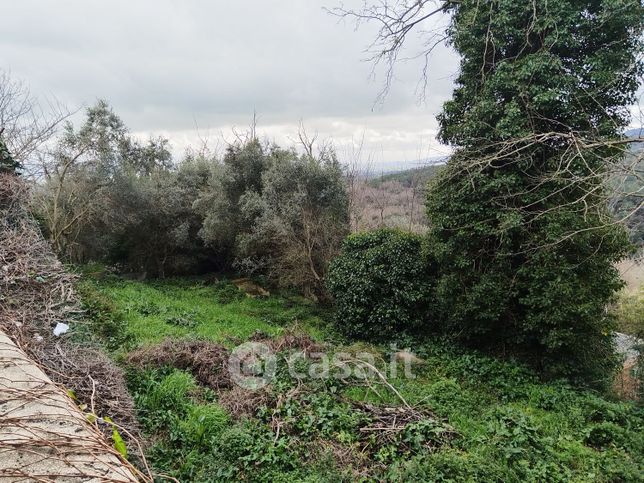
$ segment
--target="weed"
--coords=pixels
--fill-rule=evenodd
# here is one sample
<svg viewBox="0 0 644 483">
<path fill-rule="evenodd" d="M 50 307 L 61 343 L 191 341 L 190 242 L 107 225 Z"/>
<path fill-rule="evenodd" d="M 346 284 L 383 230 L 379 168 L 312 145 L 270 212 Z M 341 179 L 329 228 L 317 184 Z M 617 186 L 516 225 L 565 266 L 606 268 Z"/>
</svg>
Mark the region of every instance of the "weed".
<svg viewBox="0 0 644 483">
<path fill-rule="evenodd" d="M 226 287 L 184 280 L 170 280 L 147 283 L 108 279 L 91 283 L 88 300 L 95 307 L 96 337 L 119 353 L 128 350 L 128 384 L 148 446 L 147 457 L 157 471 L 184 481 L 206 482 L 219 481 L 441 481 L 445 482 L 474 481 L 642 481 L 643 470 L 640 455 L 644 453 L 644 412 L 636 405 L 611 400 L 560 381 L 545 383 L 524 366 L 452 347 L 448 341 L 433 340 L 414 346 L 412 340 L 404 340 L 424 362 L 414 368 L 415 378 L 393 377 L 388 381 L 413 408 L 409 413 L 398 396 L 385 386 L 356 379 L 293 379 L 284 358 L 292 350 L 368 352 L 381 364 L 387 363 L 392 348 L 360 343 L 347 347 L 333 345 L 323 315 L 294 299 L 237 297 L 226 303 L 216 297 L 218 291 L 233 293 Z M 250 339 L 262 341 L 278 353 L 276 380 L 262 391 L 253 392 L 233 387 L 219 372 L 230 350 L 229 341 L 243 342 Z M 303 374 L 314 361 L 306 357 L 297 361 Z M 173 317 L 189 319 L 195 324 L 167 323 Z M 297 329 L 282 326 L 298 319 Z"/>
</svg>

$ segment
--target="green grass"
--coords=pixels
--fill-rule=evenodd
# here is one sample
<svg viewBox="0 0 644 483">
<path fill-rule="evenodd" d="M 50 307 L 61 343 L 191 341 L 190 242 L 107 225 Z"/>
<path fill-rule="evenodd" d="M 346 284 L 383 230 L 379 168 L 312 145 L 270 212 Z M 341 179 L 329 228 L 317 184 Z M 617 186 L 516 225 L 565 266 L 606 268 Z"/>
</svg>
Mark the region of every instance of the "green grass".
<svg viewBox="0 0 644 483">
<path fill-rule="evenodd" d="M 630 403 L 609 400 L 591 392 L 576 389 L 564 382 L 545 383 L 529 370 L 508 362 L 501 362 L 488 357 L 457 351 L 438 341 L 418 348 L 418 353 L 424 357 L 425 364 L 416 368 L 416 378 L 389 380 L 412 406 L 426 408 L 447 421 L 460 434 L 452 447 L 438 453 L 449 456 L 438 464 L 439 455 L 424 455 L 396 462 L 397 474 L 409 478 L 420 477 L 442 481 L 562 481 L 643 481 L 644 477 L 641 455 L 644 451 L 644 414 L 640 408 Z M 345 397 L 380 404 L 396 404 L 397 397 L 392 392 L 381 392 L 379 396 L 364 387 L 352 386 L 345 389 Z M 442 480 L 438 474 L 451 474 L 454 479 Z"/>
<path fill-rule="evenodd" d="M 178 279 L 146 283 L 142 282 L 112 279 L 97 281 L 91 279 L 83 281 L 81 288 L 86 300 L 100 298 L 108 300 L 112 311 L 118 314 L 124 323 L 125 336 L 137 345 L 147 345 L 160 342 L 168 338 L 199 338 L 218 342 L 229 347 L 235 346 L 259 331 L 271 336 L 279 335 L 286 325 L 297 324 L 318 338 L 322 335 L 320 328 L 325 324 L 315 313 L 315 309 L 295 297 L 291 299 L 276 297 L 257 299 L 247 297 L 231 284 L 224 282 L 213 284 Z"/>
<path fill-rule="evenodd" d="M 414 367 L 414 378 L 397 377 L 388 380 L 408 403 L 435 416 L 436 420 L 424 419 L 409 425 L 390 440 L 363 433 L 360 428 L 374 424 L 370 414 L 352 406 L 358 401 L 386 407 L 403 406 L 399 397 L 375 378 L 367 384 L 362 379 L 296 381 L 288 374 L 284 360 L 279 358 L 277 378 L 251 418 L 237 418 L 223 407 L 216 392 L 200 386 L 190 373 L 167 367 L 143 370 L 125 366 L 129 385 L 147 443 L 147 456 L 156 471 L 190 482 L 231 481 L 392 481 L 578 481 L 624 482 L 644 481 L 644 413 L 641 407 L 571 387 L 564 382 L 543 383 L 533 372 L 517 364 L 459 350 L 442 341 L 424 341 L 411 347 L 425 362 Z M 100 339 L 112 354 L 123 354 L 139 346 L 157 343 L 166 338 L 201 337 L 231 347 L 258 332 L 277 336 L 295 323 L 319 340 L 327 339 L 330 351 L 375 353 L 381 357 L 380 367 L 389 360 L 389 349 L 360 342 L 342 346 L 330 337 L 323 311 L 300 298 L 287 296 L 252 299 L 241 296 L 231 284 L 179 279 L 149 282 L 124 281 L 108 277 L 98 281 L 86 276 L 79 287 L 91 320 L 79 337 Z M 447 424 L 457 435 L 449 440 L 441 437 Z"/>
</svg>

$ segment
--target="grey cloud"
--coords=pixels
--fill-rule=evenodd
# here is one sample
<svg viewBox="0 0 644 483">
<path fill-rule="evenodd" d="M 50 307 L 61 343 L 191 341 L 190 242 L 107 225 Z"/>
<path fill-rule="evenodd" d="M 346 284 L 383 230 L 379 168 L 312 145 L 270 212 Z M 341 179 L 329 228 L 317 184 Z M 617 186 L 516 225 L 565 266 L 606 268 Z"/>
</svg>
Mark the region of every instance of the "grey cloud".
<svg viewBox="0 0 644 483">
<path fill-rule="evenodd" d="M 195 125 L 216 130 L 247 123 L 255 109 L 269 132 L 279 132 L 303 119 L 318 130 L 348 140 L 359 131 L 373 131 L 382 142 L 392 142 L 400 156 L 408 142 L 410 152 L 420 141 L 413 138 L 436 127 L 434 116 L 451 91 L 451 79 L 457 68 L 456 56 L 444 47 L 433 56 L 427 103 L 419 106 L 414 92 L 419 74 L 419 62 L 400 64 L 394 85 L 384 105 L 371 110 L 382 83 L 368 81 L 371 66 L 362 60 L 373 31 L 369 27 L 357 31 L 324 12 L 322 6 L 334 6 L 335 0 L 190 1 L 152 0 L 98 2 L 85 0 L 20 0 L 3 5 L 4 26 L 0 36 L 0 66 L 31 84 L 34 94 L 54 96 L 72 107 L 93 102 L 97 98 L 106 98 L 134 131 L 145 133 L 164 133 L 181 145 Z"/>
</svg>

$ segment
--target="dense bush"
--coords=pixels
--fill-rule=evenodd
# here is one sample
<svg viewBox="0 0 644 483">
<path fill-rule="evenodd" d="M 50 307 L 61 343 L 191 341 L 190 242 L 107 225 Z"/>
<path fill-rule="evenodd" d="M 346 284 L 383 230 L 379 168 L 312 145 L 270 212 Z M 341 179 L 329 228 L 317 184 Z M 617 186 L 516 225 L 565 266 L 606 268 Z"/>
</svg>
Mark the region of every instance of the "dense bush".
<svg viewBox="0 0 644 483">
<path fill-rule="evenodd" d="M 210 176 L 208 160 L 189 155 L 180 165 L 174 166 L 165 138 L 152 138 L 145 144 L 134 139 L 122 121 L 105 102 L 100 101 L 88 110 L 84 121 L 77 129 L 69 123 L 45 161 L 45 176 L 35 189 L 34 208 L 46 234 L 61 258 L 75 262 L 101 261 L 120 265 L 126 270 L 160 276 L 170 273 L 195 272 L 209 258 L 197 233 L 201 227 L 201 218 L 191 207 Z"/>
<path fill-rule="evenodd" d="M 238 259 L 241 266 L 258 267 L 275 285 L 298 288 L 308 295 L 323 295 L 323 282 L 329 262 L 338 254 L 342 241 L 349 231 L 348 203 L 344 178 L 341 168 L 332 152 L 322 152 L 319 157 L 306 156 L 293 156 L 271 166 L 262 177 L 262 193 L 250 192 L 242 197 L 242 219 L 248 220 L 248 231 L 241 236 L 238 249 Z"/>
<path fill-rule="evenodd" d="M 208 161 L 201 159 L 187 159 L 172 169 L 156 169 L 146 175 L 139 175 L 129 169 L 121 171 L 104 197 L 104 203 L 110 216 L 94 221 L 103 235 L 103 251 L 96 254 L 107 262 L 121 264 L 131 271 L 162 277 L 168 274 L 198 273 L 214 266 L 217 256 L 206 249 L 198 235 L 202 222 L 202 217 L 194 212 L 192 205 L 207 182 L 210 172 Z"/>
<path fill-rule="evenodd" d="M 207 245 L 216 250 L 230 263 L 234 261 L 238 237 L 249 229 L 241 215 L 241 198 L 248 193 L 262 193 L 262 176 L 270 166 L 282 159 L 289 157 L 292 154 L 273 146 L 263 144 L 256 137 L 244 142 L 239 142 L 229 146 L 220 162 L 215 162 L 211 176 L 206 187 L 195 202 L 194 209 L 204 217 L 200 235 Z"/>
<path fill-rule="evenodd" d="M 550 376 L 571 378 L 597 384 L 609 381 L 616 364 L 611 335 L 615 322 L 606 309 L 622 284 L 615 264 L 626 251 L 627 235 L 619 226 L 606 226 L 600 230 L 583 230 L 591 215 L 585 220 L 566 208 L 551 210 L 536 222 L 524 223 L 522 217 L 500 209 L 495 216 L 482 207 L 504 186 L 519 182 L 517 176 L 496 174 L 471 176 L 456 174 L 461 168 L 455 164 L 446 168 L 429 190 L 428 204 L 432 227 L 428 236 L 430 251 L 438 265 L 435 298 L 445 332 L 463 343 L 494 352 L 519 356 Z M 566 238 L 571 228 L 580 230 L 575 236 Z M 476 192 L 469 189 L 472 178 L 477 186 Z"/>
<path fill-rule="evenodd" d="M 248 274 L 262 275 L 279 285 L 297 289 L 308 295 L 320 295 L 327 266 L 348 231 L 348 204 L 344 176 L 333 150 L 325 148 L 315 155 L 310 148 L 303 156 L 293 148 L 283 149 L 253 136 L 230 145 L 221 159 L 206 152 L 188 152 L 182 161 L 174 164 L 165 138 L 153 138 L 144 143 L 137 141 L 106 102 L 100 101 L 86 111 L 84 122 L 78 128 L 69 123 L 44 162 L 45 175 L 36 188 L 33 206 L 47 236 L 62 259 L 78 263 L 97 261 L 116 265 L 126 271 L 153 277 L 201 273 L 210 270 L 236 270 Z M 0 144 L 1 164 L 9 166 L 9 157 Z"/>
<path fill-rule="evenodd" d="M 348 202 L 342 170 L 332 150 L 324 149 L 316 155 L 309 153 L 301 156 L 293 150 L 282 149 L 277 146 L 264 144 L 254 137 L 247 141 L 230 146 L 195 205 L 196 210 L 203 215 L 204 219 L 200 234 L 207 245 L 220 251 L 235 268 L 248 275 L 259 274 L 264 275 L 277 285 L 298 289 L 308 295 L 322 295 L 323 279 L 329 262 L 337 253 L 340 243 L 348 231 Z"/>
<path fill-rule="evenodd" d="M 406 333 L 426 332 L 432 327 L 431 312 L 432 283 L 428 267 L 421 255 L 423 242 L 421 236 L 394 230 L 384 229 L 371 232 L 350 235 L 344 242 L 341 253 L 331 264 L 327 280 L 327 286 L 335 301 L 337 309 L 336 322 L 338 329 L 349 336 L 376 339 L 382 339 Z"/>
</svg>

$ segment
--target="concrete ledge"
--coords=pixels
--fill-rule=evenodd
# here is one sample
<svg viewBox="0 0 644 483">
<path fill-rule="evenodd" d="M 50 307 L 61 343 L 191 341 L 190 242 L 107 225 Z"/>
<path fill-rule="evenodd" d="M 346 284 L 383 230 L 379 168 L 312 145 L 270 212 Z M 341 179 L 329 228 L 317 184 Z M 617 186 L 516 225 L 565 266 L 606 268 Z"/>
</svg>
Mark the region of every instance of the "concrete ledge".
<svg viewBox="0 0 644 483">
<path fill-rule="evenodd" d="M 4 334 L 0 331 L 0 482 L 29 481 L 52 482 L 133 482 L 138 481 L 131 470 L 121 461 L 117 453 L 99 431 L 91 424 L 64 391 L 54 384 L 36 364 Z"/>
</svg>

